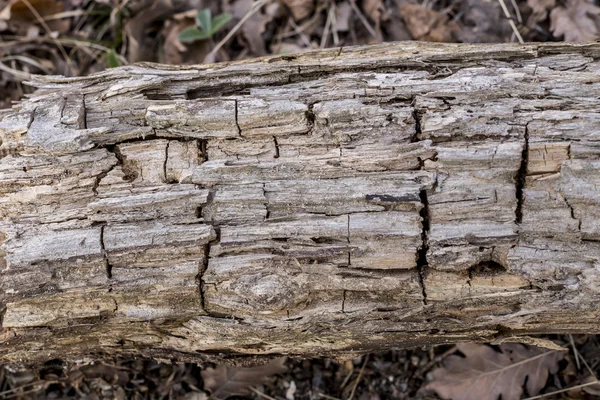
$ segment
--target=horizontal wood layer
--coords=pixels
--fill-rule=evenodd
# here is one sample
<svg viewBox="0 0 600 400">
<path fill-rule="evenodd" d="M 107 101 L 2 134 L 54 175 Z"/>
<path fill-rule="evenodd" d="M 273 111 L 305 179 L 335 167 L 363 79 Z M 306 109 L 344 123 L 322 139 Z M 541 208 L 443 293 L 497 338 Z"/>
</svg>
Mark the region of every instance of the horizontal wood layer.
<svg viewBox="0 0 600 400">
<path fill-rule="evenodd" d="M 488 339 L 509 333 L 562 332 L 599 332 L 600 230 L 600 45 L 445 45 L 398 43 L 325 51 L 227 64 L 179 67 L 144 64 L 120 68 L 81 78 L 39 77 L 33 82 L 39 90 L 0 119 L 0 246 L 0 361 L 34 361 L 52 357 L 75 358 L 98 353 L 137 354 L 169 359 L 202 361 L 207 354 L 262 355 L 279 353 L 304 355 L 343 354 L 393 347 Z"/>
</svg>

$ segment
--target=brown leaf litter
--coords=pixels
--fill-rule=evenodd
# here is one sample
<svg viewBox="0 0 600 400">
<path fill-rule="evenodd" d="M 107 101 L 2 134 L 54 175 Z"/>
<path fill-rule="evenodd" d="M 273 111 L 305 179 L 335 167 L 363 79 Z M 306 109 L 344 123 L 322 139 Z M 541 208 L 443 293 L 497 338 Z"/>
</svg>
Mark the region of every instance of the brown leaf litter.
<svg viewBox="0 0 600 400">
<path fill-rule="evenodd" d="M 284 357 L 272 361 L 264 365 L 246 368 L 233 368 L 225 366 L 220 366 L 216 368 L 208 368 L 202 371 L 201 374 L 204 381 L 204 388 L 210 391 L 213 398 L 219 399 L 223 400 L 233 396 L 241 396 L 248 393 L 248 388 L 254 385 L 259 385 L 267 378 L 273 375 L 284 373 L 288 370 L 285 364 L 286 358 Z"/>
<path fill-rule="evenodd" d="M 465 400 L 497 400 L 501 395 L 503 400 L 519 400 L 523 394 L 523 385 L 526 385 L 527 393 L 531 396 L 537 395 L 545 386 L 549 375 L 558 372 L 558 362 L 565 356 L 563 351 L 540 349 L 536 347 L 528 347 L 515 343 L 501 344 L 498 351 L 489 346 L 471 343 L 464 343 L 457 345 L 458 350 L 466 356 L 453 355 L 446 358 L 443 368 L 436 369 L 433 373 L 433 381 L 427 385 L 426 389 L 434 390 L 442 399 Z"/>
<path fill-rule="evenodd" d="M 564 41 L 580 42 L 597 40 L 600 36 L 600 7 L 596 6 L 592 0 L 567 0 L 565 7 L 560 6 L 553 9 L 550 14 L 551 25 L 550 29 L 553 33 L 555 37 L 564 37 Z"/>
</svg>

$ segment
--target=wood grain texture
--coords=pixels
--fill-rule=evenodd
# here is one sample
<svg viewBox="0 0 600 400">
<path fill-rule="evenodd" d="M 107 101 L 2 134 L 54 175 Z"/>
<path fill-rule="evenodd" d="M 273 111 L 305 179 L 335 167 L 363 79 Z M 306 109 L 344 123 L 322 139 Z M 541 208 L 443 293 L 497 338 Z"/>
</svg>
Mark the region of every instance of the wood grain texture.
<svg viewBox="0 0 600 400">
<path fill-rule="evenodd" d="M 338 49 L 225 64 L 178 67 L 144 64 L 113 69 L 84 78 L 34 77 L 39 90 L 0 119 L 0 362 L 34 362 L 56 357 L 74 360 L 92 356 L 134 354 L 168 360 L 201 361 L 211 357 L 256 356 L 275 354 L 345 356 L 372 350 L 470 340 L 491 340 L 503 335 L 545 332 L 600 332 L 600 44 L 504 45 L 448 45 L 399 43 Z"/>
</svg>

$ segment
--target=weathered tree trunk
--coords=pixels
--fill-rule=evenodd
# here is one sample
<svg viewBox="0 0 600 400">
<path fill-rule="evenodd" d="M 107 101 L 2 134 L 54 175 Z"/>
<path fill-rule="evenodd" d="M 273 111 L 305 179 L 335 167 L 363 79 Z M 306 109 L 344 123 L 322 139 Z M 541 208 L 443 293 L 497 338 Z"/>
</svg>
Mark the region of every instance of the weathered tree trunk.
<svg viewBox="0 0 600 400">
<path fill-rule="evenodd" d="M 442 45 L 399 43 L 317 52 L 220 65 L 182 67 L 143 65 L 120 68 L 83 78 L 39 77 L 34 83 L 40 90 L 5 115 L 0 123 L 1 239 L 0 297 L 1 307 L 0 361 L 34 361 L 55 357 L 74 359 L 87 355 L 140 354 L 157 358 L 199 361 L 208 354 L 247 355 L 342 355 L 389 348 L 470 340 L 491 340 L 501 335 L 549 332 L 600 332 L 600 45 Z"/>
</svg>

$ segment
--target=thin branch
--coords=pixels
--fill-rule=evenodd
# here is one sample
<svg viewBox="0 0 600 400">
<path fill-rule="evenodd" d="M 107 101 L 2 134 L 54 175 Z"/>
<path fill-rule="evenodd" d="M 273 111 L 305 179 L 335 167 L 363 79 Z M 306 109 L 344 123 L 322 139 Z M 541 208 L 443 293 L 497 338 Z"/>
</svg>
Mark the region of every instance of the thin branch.
<svg viewBox="0 0 600 400">
<path fill-rule="evenodd" d="M 350 4 L 353 10 L 357 15 L 360 20 L 371 36 L 379 41 L 381 41 L 376 31 L 372 28 L 364 15 L 360 10 L 357 5 L 356 6 L 355 0 L 350 0 Z"/>
<path fill-rule="evenodd" d="M 10 74 L 22 80 L 29 80 L 32 78 L 32 74 L 26 72 L 11 68 L 4 64 L 0 61 L 0 70 Z"/>
<path fill-rule="evenodd" d="M 594 382 L 590 382 L 559 390 L 544 394 L 536 396 L 526 398 L 523 400 L 533 400 L 542 399 L 546 397 L 552 396 L 556 394 L 566 392 L 571 390 L 585 387 L 600 383 L 597 381 L 592 381 Z"/>
<path fill-rule="evenodd" d="M 574 354 L 577 368 L 577 370 L 579 370 L 581 369 L 578 352 L 575 346 L 573 338 L 571 334 L 569 334 L 569 337 Z"/>
<path fill-rule="evenodd" d="M 206 59 L 212 59 L 216 54 L 229 40 L 241 27 L 244 23 L 258 11 L 266 4 L 268 0 L 260 0 L 252 6 L 252 7 L 240 20 L 228 33 L 211 51 L 206 57 Z"/>
<path fill-rule="evenodd" d="M 269 400 L 276 400 L 276 399 L 260 391 L 254 387 L 250 386 L 249 389 L 259 396 Z"/>
<path fill-rule="evenodd" d="M 508 20 L 511 27 L 519 42 L 519 43 L 523 44 L 525 42 L 524 41 L 517 28 L 504 1 L 505 0 L 498 0 L 501 7 L 502 8 L 505 15 Z"/>
<path fill-rule="evenodd" d="M 522 24 L 523 20 L 522 21 L 522 16 L 520 12 L 519 8 L 516 2 L 516 0 L 511 0 L 512 5 L 514 10 L 515 10 L 515 14 L 517 18 L 518 23 L 521 24 Z"/>
<path fill-rule="evenodd" d="M 348 400 L 352 400 L 354 396 L 357 387 L 361 379 L 364 372 L 365 367 L 369 359 L 369 355 L 366 355 L 362 366 L 359 372 L 359 374 L 355 382 L 349 397 Z"/>
<path fill-rule="evenodd" d="M 342 399 L 325 394 L 321 393 L 317 393 L 317 395 L 321 396 L 323 398 L 330 400 L 340 400 Z"/>
<path fill-rule="evenodd" d="M 44 20 L 43 18 L 28 0 L 19 0 L 23 2 L 36 18 L 42 26 L 50 38 L 52 39 L 59 49 L 71 71 L 73 72 L 74 68 L 72 62 L 63 46 L 52 35 L 52 31 Z"/>
<path fill-rule="evenodd" d="M 326 22 L 323 30 L 321 38 L 320 47 L 322 49 L 326 47 L 326 46 L 330 31 L 332 22 L 332 15 L 333 3 L 329 8 L 327 14 Z"/>
</svg>

